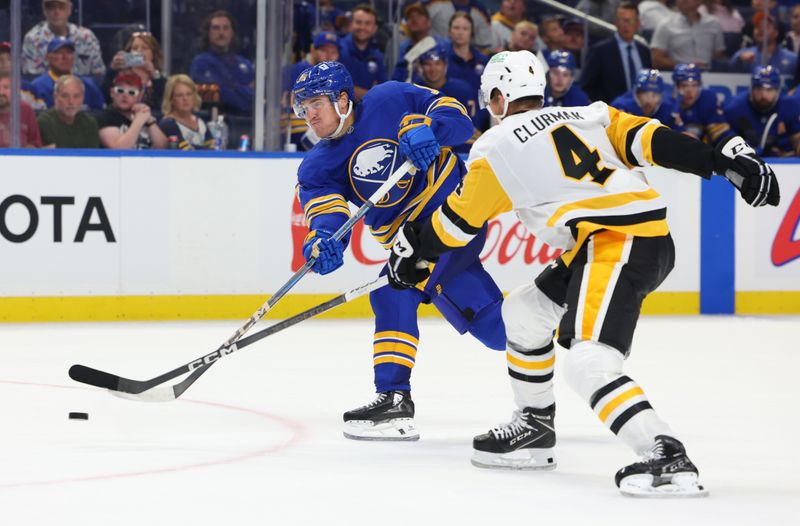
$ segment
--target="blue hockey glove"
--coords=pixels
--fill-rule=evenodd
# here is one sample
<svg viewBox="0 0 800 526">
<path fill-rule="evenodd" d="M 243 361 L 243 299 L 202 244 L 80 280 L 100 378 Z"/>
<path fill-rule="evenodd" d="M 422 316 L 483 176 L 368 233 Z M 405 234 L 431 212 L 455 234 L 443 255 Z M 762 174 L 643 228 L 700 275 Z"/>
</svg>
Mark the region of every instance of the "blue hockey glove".
<svg viewBox="0 0 800 526">
<path fill-rule="evenodd" d="M 418 170 L 426 171 L 432 162 L 436 159 L 440 152 L 440 146 L 430 126 L 431 122 L 430 117 L 420 114 L 405 114 L 400 121 L 398 135 L 400 155 L 404 158 L 408 158 Z"/>
<path fill-rule="evenodd" d="M 396 289 L 414 288 L 419 283 L 427 279 L 431 274 L 428 261 L 420 258 L 415 255 L 420 245 L 414 223 L 406 223 L 399 231 L 391 249 L 389 261 L 387 267 L 390 286 Z"/>
<path fill-rule="evenodd" d="M 726 177 L 739 191 L 745 202 L 754 207 L 767 205 L 776 206 L 780 203 L 780 193 L 778 181 L 772 168 L 762 159 L 757 155 L 752 147 L 748 145 L 742 137 L 735 136 L 725 141 L 719 143 L 715 149 L 714 156 L 714 167 L 716 172 Z"/>
<path fill-rule="evenodd" d="M 316 260 L 312 267 L 312 271 L 324 275 L 334 271 L 343 265 L 343 260 L 344 244 L 332 238 L 333 233 L 323 230 L 316 230 L 309 233 L 303 245 L 303 255 L 307 262 L 314 256 Z"/>
</svg>

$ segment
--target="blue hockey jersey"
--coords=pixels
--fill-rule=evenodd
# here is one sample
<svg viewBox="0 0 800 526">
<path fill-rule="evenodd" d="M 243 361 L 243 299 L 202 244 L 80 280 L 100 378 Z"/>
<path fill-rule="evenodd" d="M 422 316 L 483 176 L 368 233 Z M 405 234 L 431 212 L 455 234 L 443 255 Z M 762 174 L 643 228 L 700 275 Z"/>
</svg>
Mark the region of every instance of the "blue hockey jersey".
<svg viewBox="0 0 800 526">
<path fill-rule="evenodd" d="M 665 94 L 660 105 L 654 114 L 648 117 L 657 119 L 663 124 L 677 131 L 684 131 L 684 127 L 677 110 L 677 104 L 675 100 Z M 612 101 L 611 106 L 627 113 L 639 116 L 645 116 L 632 91 L 628 91 Z"/>
<path fill-rule="evenodd" d="M 800 132 L 800 101 L 788 97 L 784 94 L 780 94 L 777 102 L 772 109 L 764 113 L 760 112 L 750 104 L 749 92 L 744 92 L 731 99 L 724 107 L 724 113 L 727 120 L 733 130 L 744 138 L 756 151 L 760 156 L 781 156 L 795 151 L 791 137 Z M 767 123 L 770 127 L 765 134 Z"/>
<path fill-rule="evenodd" d="M 557 98 L 553 96 L 549 83 L 545 89 L 544 100 L 544 104 L 546 107 L 553 106 L 562 106 L 566 107 L 585 106 L 591 104 L 591 102 L 587 94 L 574 82 L 570 87 L 570 89 L 560 97 Z"/>
<path fill-rule="evenodd" d="M 681 96 L 677 100 L 680 117 L 687 131 L 693 136 L 710 144 L 714 144 L 721 139 L 733 135 L 715 93 L 703 88 L 694 104 L 686 108 L 681 108 Z"/>
<path fill-rule="evenodd" d="M 405 113 L 426 113 L 432 120 L 431 127 L 442 148 L 441 154 L 425 173 L 408 174 L 395 185 L 388 194 L 367 213 L 364 220 L 374 237 L 386 247 L 390 247 L 399 228 L 405 221 L 425 217 L 434 211 L 456 187 L 465 173 L 464 164 L 450 147 L 464 143 L 473 133 L 472 123 L 464 106 L 456 100 L 437 91 L 410 84 L 391 81 L 372 88 L 354 108 L 355 120 L 351 129 L 338 139 L 321 141 L 306 156 L 298 169 L 298 193 L 312 236 L 317 228 L 335 232 L 350 216 L 348 201 L 360 207 L 403 161 L 399 156 L 397 136 L 399 122 Z"/>
</svg>

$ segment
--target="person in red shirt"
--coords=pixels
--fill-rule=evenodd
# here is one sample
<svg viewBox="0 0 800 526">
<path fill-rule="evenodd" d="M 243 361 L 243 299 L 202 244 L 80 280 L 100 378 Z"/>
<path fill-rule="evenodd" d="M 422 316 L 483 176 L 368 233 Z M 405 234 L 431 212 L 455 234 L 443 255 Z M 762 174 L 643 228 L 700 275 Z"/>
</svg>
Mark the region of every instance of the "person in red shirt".
<svg viewBox="0 0 800 526">
<path fill-rule="evenodd" d="M 10 75 L 6 72 L 0 72 L 0 147 L 9 147 L 11 143 L 11 82 Z M 38 148 L 42 147 L 39 129 L 34 110 L 26 103 L 22 102 L 20 114 L 20 145 L 23 147 L 31 147 Z"/>
</svg>

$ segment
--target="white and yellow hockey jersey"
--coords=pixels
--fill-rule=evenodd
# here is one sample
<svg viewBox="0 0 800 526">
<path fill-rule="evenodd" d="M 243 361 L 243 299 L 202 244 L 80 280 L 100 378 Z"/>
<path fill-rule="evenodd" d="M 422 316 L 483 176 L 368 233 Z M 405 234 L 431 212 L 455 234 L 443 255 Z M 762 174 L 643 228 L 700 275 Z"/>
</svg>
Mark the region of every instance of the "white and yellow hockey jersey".
<svg viewBox="0 0 800 526">
<path fill-rule="evenodd" d="M 584 107 L 552 107 L 511 115 L 482 135 L 473 146 L 467 163 L 468 172 L 462 183 L 431 218 L 431 225 L 439 240 L 447 247 L 463 246 L 470 241 L 486 221 L 509 210 L 515 210 L 522 222 L 541 239 L 556 247 L 567 249 L 563 259 L 568 265 L 589 234 L 602 228 L 644 237 L 662 236 L 668 233 L 665 201 L 649 185 L 642 171 L 635 168 L 655 165 L 651 145 L 653 134 L 662 124 L 658 121 L 621 112 L 601 102 Z"/>
</svg>

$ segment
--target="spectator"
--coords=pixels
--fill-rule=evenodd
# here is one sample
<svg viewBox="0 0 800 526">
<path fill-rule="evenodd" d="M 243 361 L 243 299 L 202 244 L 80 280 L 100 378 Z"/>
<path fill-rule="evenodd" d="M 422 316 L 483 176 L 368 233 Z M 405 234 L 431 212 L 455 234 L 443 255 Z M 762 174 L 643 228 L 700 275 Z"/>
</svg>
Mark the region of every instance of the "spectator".
<svg viewBox="0 0 800 526">
<path fill-rule="evenodd" d="M 10 42 L 0 41 L 0 73 L 4 72 L 9 74 L 11 71 L 11 46 Z"/>
<path fill-rule="evenodd" d="M 35 97 L 44 101 L 47 108 L 52 108 L 54 104 L 54 88 L 57 80 L 62 76 L 71 74 L 75 61 L 75 43 L 65 37 L 56 37 L 48 43 L 46 58 L 49 70 L 35 79 L 31 83 L 31 90 Z M 91 78 L 80 76 L 83 84 L 82 95 L 82 101 L 90 110 L 101 110 L 104 106 L 104 99 L 98 87 Z"/>
<path fill-rule="evenodd" d="M 580 84 L 591 100 L 609 103 L 617 97 L 633 88 L 638 70 L 652 68 L 649 48 L 633 39 L 640 27 L 637 8 L 633 3 L 625 1 L 618 6 L 614 21 L 617 31 L 613 36 L 592 46 L 587 54 L 586 65 L 581 74 Z"/>
<path fill-rule="evenodd" d="M 450 22 L 449 38 L 452 44 L 447 60 L 448 64 L 448 77 L 462 80 L 470 85 L 474 93 L 478 93 L 480 86 L 480 78 L 485 66 L 488 61 L 488 57 L 479 51 L 471 42 L 473 27 L 472 19 L 467 13 L 460 11 L 454 14 Z"/>
<path fill-rule="evenodd" d="M 586 94 L 579 86 L 574 84 L 574 75 L 576 67 L 575 59 L 570 51 L 563 50 L 559 51 L 552 51 L 548 57 L 548 63 L 549 69 L 547 73 L 548 82 L 545 88 L 544 97 L 544 106 L 584 106 L 590 104 L 590 100 Z"/>
<path fill-rule="evenodd" d="M 431 50 L 421 55 L 416 63 L 421 80 L 421 85 L 441 92 L 445 95 L 454 98 L 466 108 L 470 117 L 474 123 L 478 113 L 477 91 L 473 91 L 469 84 L 457 78 L 447 77 L 447 58 L 449 51 L 448 47 L 438 45 Z M 475 132 L 472 138 L 463 144 L 453 147 L 454 151 L 461 153 L 468 153 L 472 143 L 476 140 L 479 133 Z"/>
<path fill-rule="evenodd" d="M 22 100 L 31 106 L 35 110 L 42 110 L 46 109 L 46 105 L 44 101 L 34 95 L 31 82 L 23 78 L 21 81 L 21 94 Z M 0 73 L 6 73 L 11 74 L 12 69 L 11 60 L 11 46 L 10 42 L 0 41 Z"/>
<path fill-rule="evenodd" d="M 657 26 L 662 22 L 671 17 L 675 13 L 668 6 L 668 0 L 644 0 L 638 4 L 638 9 L 641 25 L 641 29 L 647 31 L 654 31 Z"/>
<path fill-rule="evenodd" d="M 11 82 L 10 73 L 6 72 L 0 72 L 0 147 L 9 147 L 11 143 L 11 124 L 10 120 L 11 108 Z M 27 148 L 31 147 L 36 148 L 41 147 L 41 142 L 39 129 L 34 111 L 29 104 L 22 101 L 20 115 L 20 146 Z"/>
<path fill-rule="evenodd" d="M 703 4 L 698 9 L 701 14 L 707 14 L 717 19 L 724 33 L 740 33 L 745 25 L 745 22 L 738 10 L 731 4 L 730 0 L 703 0 Z"/>
<path fill-rule="evenodd" d="M 790 23 L 790 29 L 787 33 L 783 45 L 784 47 L 796 54 L 800 53 L 800 4 L 796 4 L 791 8 Z M 794 86 L 797 83 L 793 83 Z"/>
<path fill-rule="evenodd" d="M 571 52 L 578 68 L 582 68 L 581 57 L 585 44 L 584 24 L 579 18 L 569 18 L 562 21 L 562 29 L 564 34 L 563 49 Z"/>
<path fill-rule="evenodd" d="M 41 74 L 46 72 L 45 56 L 49 42 L 56 37 L 67 38 L 75 43 L 76 59 L 72 73 L 102 79 L 106 69 L 102 57 L 99 41 L 91 30 L 68 22 L 72 9 L 72 3 L 68 0 L 43 0 L 42 5 L 46 20 L 41 22 L 32 28 L 24 37 L 22 53 L 22 70 L 25 75 Z"/>
<path fill-rule="evenodd" d="M 177 148 L 183 150 L 210 149 L 214 143 L 214 139 L 206 123 L 194 113 L 200 110 L 201 100 L 196 85 L 188 75 L 178 74 L 170 77 L 166 84 L 162 108 L 164 117 L 158 125 L 170 141 L 177 140 Z"/>
<path fill-rule="evenodd" d="M 653 67 L 661 69 L 673 69 L 677 63 L 694 63 L 704 69 L 710 69 L 712 59 L 727 62 L 728 58 L 725 54 L 725 46 L 721 26 L 716 19 L 708 15 L 701 15 L 698 10 L 702 0 L 677 0 L 676 5 L 678 12 L 663 22 L 656 28 L 651 41 Z"/>
<path fill-rule="evenodd" d="M 607 22 L 613 22 L 617 8 L 621 0 L 580 0 L 575 7 L 583 13 L 603 20 Z M 592 41 L 600 39 L 606 38 L 608 33 L 605 29 L 589 25 L 589 34 Z M 573 49 L 568 47 L 573 53 L 578 60 L 580 55 Z M 579 59 L 577 64 L 580 65 Z"/>
<path fill-rule="evenodd" d="M 84 82 L 80 77 L 69 74 L 61 75 L 56 81 L 54 89 L 55 102 L 54 107 L 39 115 L 37 120 L 40 129 L 42 145 L 53 146 L 57 148 L 100 148 L 97 123 L 94 118 L 82 109 L 85 91 Z"/>
<path fill-rule="evenodd" d="M 754 15 L 753 20 L 755 45 L 740 49 L 733 56 L 730 62 L 733 69 L 742 72 L 751 72 L 755 65 L 771 65 L 782 74 L 788 75 L 794 73 L 797 63 L 797 55 L 785 48 L 778 46 L 778 33 L 776 19 L 771 15 L 767 15 L 765 20 L 764 12 L 759 12 Z M 765 44 L 769 59 L 765 64 L 762 51 Z"/>
<path fill-rule="evenodd" d="M 161 47 L 156 38 L 148 32 L 137 31 L 132 33 L 123 49 L 117 52 L 112 59 L 104 86 L 105 91 L 109 94 L 112 82 L 118 73 L 125 71 L 131 71 L 139 75 L 143 82 L 144 90 L 142 101 L 156 112 L 160 112 L 166 81 L 162 74 L 163 66 L 163 55 Z"/>
<path fill-rule="evenodd" d="M 686 129 L 686 133 L 709 144 L 713 145 L 732 136 L 730 129 L 715 93 L 702 87 L 702 70 L 694 64 L 677 64 L 672 75 L 674 89 L 677 94 L 677 103 L 681 120 Z"/>
<path fill-rule="evenodd" d="M 220 90 L 220 99 L 222 110 L 232 113 L 248 115 L 253 111 L 255 71 L 253 64 L 246 58 L 235 53 L 238 44 L 236 23 L 231 14 L 223 10 L 219 10 L 206 17 L 203 26 L 203 42 L 205 51 L 193 58 L 190 68 L 190 76 L 197 83 L 218 85 Z"/>
<path fill-rule="evenodd" d="M 782 41 L 786 32 L 780 17 L 777 0 L 767 0 L 766 4 L 766 8 L 776 21 L 778 30 L 778 42 Z M 752 17 L 749 17 L 742 31 L 742 37 L 743 47 L 751 46 L 755 42 L 754 29 L 754 25 L 752 21 Z M 764 0 L 751 0 L 751 11 L 753 14 L 764 11 L 765 7 Z"/>
<path fill-rule="evenodd" d="M 780 73 L 772 66 L 755 66 L 751 78 L 751 87 L 749 92 L 742 93 L 729 100 L 723 108 L 727 121 L 736 134 L 742 136 L 756 151 L 759 156 L 775 156 L 782 157 L 800 155 L 800 105 L 797 100 L 780 93 L 781 85 Z"/>
<path fill-rule="evenodd" d="M 426 8 L 419 3 L 415 2 L 407 6 L 404 10 L 405 23 L 404 28 L 408 38 L 400 43 L 398 50 L 398 58 L 392 74 L 392 80 L 407 82 L 421 83 L 420 77 L 413 72 L 413 65 L 408 63 L 404 56 L 421 41 L 431 35 L 431 20 Z M 450 43 L 447 38 L 437 36 L 433 37 L 437 46 L 449 47 Z"/>
<path fill-rule="evenodd" d="M 541 50 L 545 57 L 548 56 L 551 51 L 564 49 L 564 44 L 565 36 L 561 24 L 561 18 L 556 16 L 552 16 L 543 19 L 539 25 L 539 36 L 543 42 L 545 47 Z"/>
<path fill-rule="evenodd" d="M 547 60 L 542 50 L 537 50 L 537 44 L 539 40 L 539 30 L 536 24 L 527 20 L 523 20 L 516 25 L 509 41 L 507 51 L 516 51 L 525 50 L 530 51 L 535 54 L 539 58 L 542 65 L 547 69 Z"/>
<path fill-rule="evenodd" d="M 112 104 L 110 108 L 96 114 L 96 118 L 99 131 L 99 138 L 103 147 L 113 149 L 164 149 L 167 145 L 167 138 L 159 127 L 148 106 L 141 102 L 143 85 L 141 78 L 137 74 L 130 72 L 121 72 L 113 81 L 111 91 Z"/>
<path fill-rule="evenodd" d="M 434 36 L 446 37 L 449 27 L 449 22 L 456 11 L 464 11 L 468 13 L 473 21 L 474 29 L 473 43 L 482 50 L 490 50 L 494 40 L 489 12 L 483 4 L 478 0 L 422 0 L 422 4 L 427 8 L 432 23 L 431 32 Z"/>
<path fill-rule="evenodd" d="M 350 27 L 350 33 L 340 41 L 341 57 L 340 61 L 350 73 L 355 86 L 354 91 L 356 101 L 360 99 L 372 86 L 387 81 L 383 52 L 374 44 L 373 39 L 378 30 L 377 15 L 374 9 L 368 4 L 360 4 L 353 9 Z"/>
<path fill-rule="evenodd" d="M 308 58 L 301 61 L 293 65 L 289 86 L 293 85 L 300 73 L 312 66 L 325 61 L 339 61 L 340 53 L 340 45 L 338 36 L 333 32 L 319 32 L 314 38 L 313 43 Z"/>
<path fill-rule="evenodd" d="M 664 81 L 659 71 L 655 69 L 642 69 L 637 76 L 634 89 L 618 97 L 610 104 L 614 107 L 630 114 L 658 119 L 663 124 L 677 131 L 684 131 L 684 127 L 680 118 L 675 100 L 664 94 Z"/>
<path fill-rule="evenodd" d="M 506 49 L 510 41 L 511 35 L 516 24 L 525 20 L 525 10 L 526 8 L 524 0 L 502 0 L 499 11 L 492 15 L 491 20 L 491 26 L 493 34 L 493 50 L 499 50 Z"/>
</svg>

